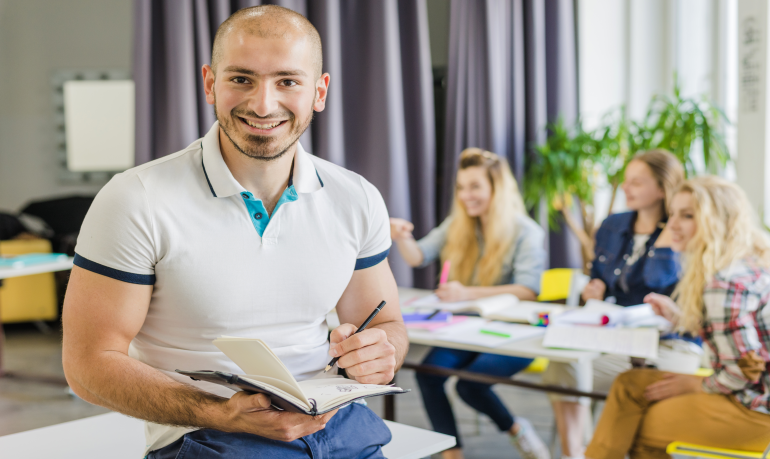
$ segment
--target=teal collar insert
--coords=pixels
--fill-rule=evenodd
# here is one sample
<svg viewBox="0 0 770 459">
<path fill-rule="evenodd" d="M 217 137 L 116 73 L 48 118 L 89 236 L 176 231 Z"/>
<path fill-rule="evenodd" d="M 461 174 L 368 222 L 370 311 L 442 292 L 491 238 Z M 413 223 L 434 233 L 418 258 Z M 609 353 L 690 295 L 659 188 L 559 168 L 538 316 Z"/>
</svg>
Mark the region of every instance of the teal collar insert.
<svg viewBox="0 0 770 459">
<path fill-rule="evenodd" d="M 272 215 L 269 215 L 261 200 L 255 199 L 251 192 L 243 190 L 240 194 L 245 204 L 251 220 L 261 238 L 271 219 L 275 216 L 282 204 L 298 200 L 298 195 L 292 183 L 283 192 L 273 211 Z"/>
</svg>

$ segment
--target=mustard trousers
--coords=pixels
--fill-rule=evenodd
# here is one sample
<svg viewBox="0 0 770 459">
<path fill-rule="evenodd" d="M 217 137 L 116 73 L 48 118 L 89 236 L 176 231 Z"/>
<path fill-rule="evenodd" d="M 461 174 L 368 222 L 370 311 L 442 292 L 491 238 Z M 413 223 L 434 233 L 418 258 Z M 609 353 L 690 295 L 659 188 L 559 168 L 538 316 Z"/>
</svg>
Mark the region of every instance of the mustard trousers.
<svg viewBox="0 0 770 459">
<path fill-rule="evenodd" d="M 603 412 L 591 442 L 585 453 L 587 459 L 623 459 L 627 453 L 631 459 L 671 458 L 665 451 L 667 445 L 675 440 L 704 446 L 762 452 L 770 442 L 770 415 L 751 410 L 741 405 L 733 396 L 716 394 L 688 394 L 674 397 L 657 402 L 649 402 L 644 396 L 645 387 L 661 379 L 665 372 L 649 369 L 638 369 L 623 373 L 616 380 L 611 389 Z"/>
</svg>

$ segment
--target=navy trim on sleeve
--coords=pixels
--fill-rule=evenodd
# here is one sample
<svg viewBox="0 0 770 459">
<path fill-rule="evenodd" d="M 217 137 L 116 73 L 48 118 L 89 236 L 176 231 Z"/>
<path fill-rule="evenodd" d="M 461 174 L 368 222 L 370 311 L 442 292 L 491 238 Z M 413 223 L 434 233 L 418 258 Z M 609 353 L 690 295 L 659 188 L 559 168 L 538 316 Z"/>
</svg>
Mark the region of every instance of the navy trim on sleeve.
<svg viewBox="0 0 770 459">
<path fill-rule="evenodd" d="M 384 260 L 388 256 L 390 248 L 387 248 L 384 252 L 368 257 L 356 260 L 355 267 L 354 269 L 357 270 L 369 268 L 378 264 Z"/>
<path fill-rule="evenodd" d="M 114 269 L 89 260 L 75 253 L 74 261 L 74 265 L 92 272 L 124 282 L 142 285 L 153 285 L 156 281 L 156 275 L 146 275 L 130 273 Z"/>
</svg>

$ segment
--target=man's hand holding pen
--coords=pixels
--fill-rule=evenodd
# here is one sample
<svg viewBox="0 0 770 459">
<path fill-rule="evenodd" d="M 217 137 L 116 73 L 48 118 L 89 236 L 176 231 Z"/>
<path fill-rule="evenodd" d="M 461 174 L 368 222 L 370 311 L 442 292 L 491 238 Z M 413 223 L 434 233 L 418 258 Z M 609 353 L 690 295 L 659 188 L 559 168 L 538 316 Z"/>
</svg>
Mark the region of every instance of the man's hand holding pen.
<svg viewBox="0 0 770 459">
<path fill-rule="evenodd" d="M 350 324 L 342 324 L 333 331 L 330 336 L 330 345 L 329 356 L 338 357 L 337 365 L 346 370 L 347 375 L 361 383 L 370 384 L 388 384 L 393 380 L 396 367 L 395 348 L 388 340 L 388 336 L 384 330 L 376 328 L 369 328 L 356 334 L 357 326 Z"/>
</svg>

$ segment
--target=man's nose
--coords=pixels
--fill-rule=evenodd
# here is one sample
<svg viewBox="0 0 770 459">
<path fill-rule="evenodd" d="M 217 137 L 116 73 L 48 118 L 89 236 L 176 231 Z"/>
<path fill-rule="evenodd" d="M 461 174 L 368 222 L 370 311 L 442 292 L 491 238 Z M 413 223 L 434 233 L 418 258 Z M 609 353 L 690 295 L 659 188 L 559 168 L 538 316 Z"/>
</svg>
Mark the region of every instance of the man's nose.
<svg viewBox="0 0 770 459">
<path fill-rule="evenodd" d="M 256 87 L 250 96 L 249 106 L 259 117 L 264 117 L 276 112 L 279 105 L 276 98 L 277 94 L 272 85 L 260 82 Z"/>
</svg>

